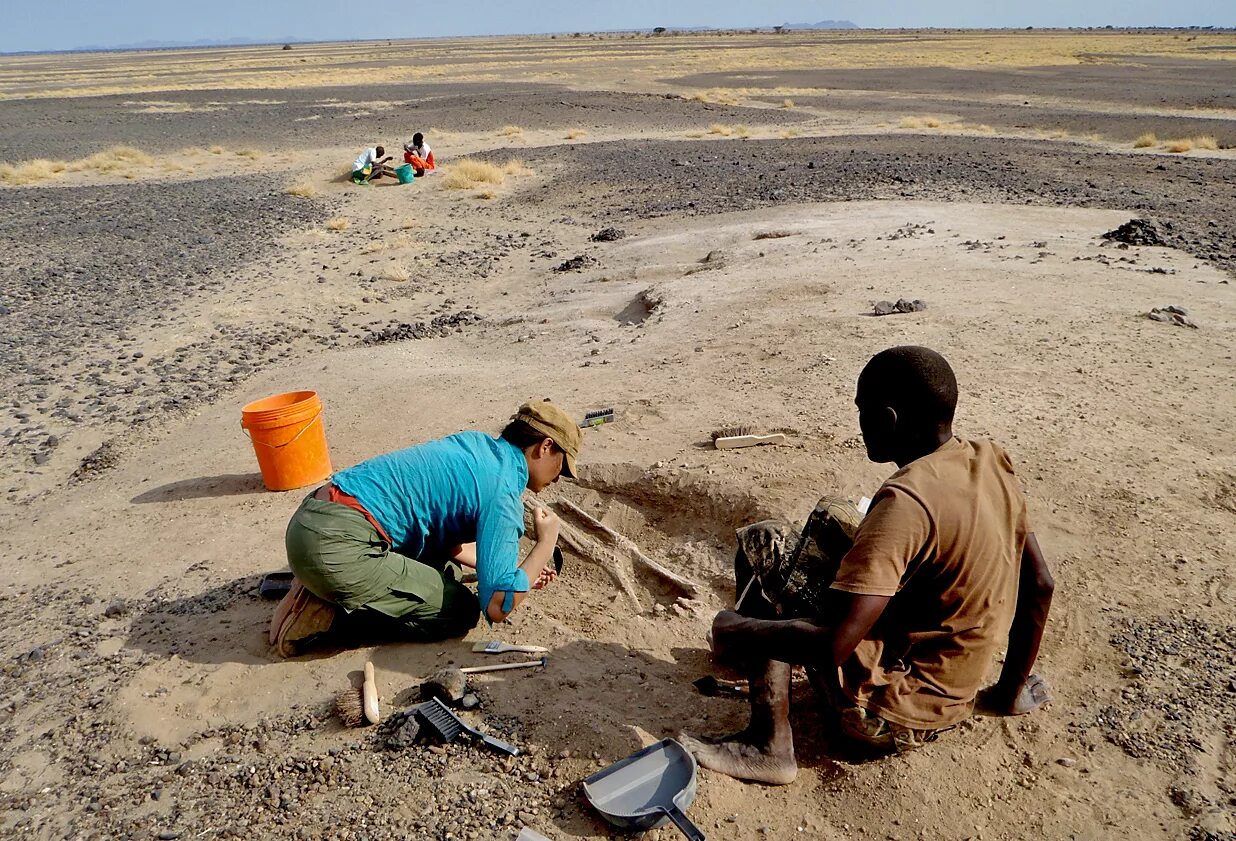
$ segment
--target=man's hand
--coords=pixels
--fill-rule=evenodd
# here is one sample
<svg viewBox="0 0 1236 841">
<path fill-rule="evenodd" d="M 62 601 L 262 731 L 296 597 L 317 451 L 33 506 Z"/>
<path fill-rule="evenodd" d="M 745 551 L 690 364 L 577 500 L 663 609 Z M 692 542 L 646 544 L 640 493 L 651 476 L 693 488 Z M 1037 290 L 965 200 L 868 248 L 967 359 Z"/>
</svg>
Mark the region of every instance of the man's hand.
<svg viewBox="0 0 1236 841">
<path fill-rule="evenodd" d="M 542 507 L 537 507 L 534 511 L 533 519 L 537 543 L 546 542 L 552 545 L 557 541 L 560 524 L 559 518 L 554 512 Z"/>
<path fill-rule="evenodd" d="M 976 699 L 975 712 L 980 714 L 994 716 L 1011 716 L 1029 714 L 1053 700 L 1050 691 L 1046 683 L 1040 676 L 1033 674 L 1019 684 L 1005 686 L 999 683 L 981 691 Z"/>
</svg>

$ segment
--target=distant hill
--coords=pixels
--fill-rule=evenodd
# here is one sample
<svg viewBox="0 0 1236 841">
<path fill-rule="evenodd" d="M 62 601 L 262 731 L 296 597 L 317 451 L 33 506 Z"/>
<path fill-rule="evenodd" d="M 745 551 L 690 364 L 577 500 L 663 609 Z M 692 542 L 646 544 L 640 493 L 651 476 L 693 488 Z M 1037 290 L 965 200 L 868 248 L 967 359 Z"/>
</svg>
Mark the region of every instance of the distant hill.
<svg viewBox="0 0 1236 841">
<path fill-rule="evenodd" d="M 782 29 L 789 30 L 823 30 L 846 29 L 855 29 L 860 28 L 854 23 L 847 20 L 826 20 L 815 23 L 786 23 L 782 25 Z"/>
</svg>

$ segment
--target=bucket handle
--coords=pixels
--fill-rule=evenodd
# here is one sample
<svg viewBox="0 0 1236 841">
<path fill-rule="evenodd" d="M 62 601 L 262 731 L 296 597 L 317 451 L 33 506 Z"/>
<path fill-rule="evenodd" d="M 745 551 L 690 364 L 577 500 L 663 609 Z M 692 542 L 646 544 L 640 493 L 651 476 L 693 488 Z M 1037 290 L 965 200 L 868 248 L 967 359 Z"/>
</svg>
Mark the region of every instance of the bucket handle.
<svg viewBox="0 0 1236 841">
<path fill-rule="evenodd" d="M 254 440 L 244 426 L 242 418 L 241 427 L 242 431 L 245 435 L 253 444 L 265 446 L 272 449 L 280 449 L 293 443 L 297 440 L 312 426 L 319 420 L 324 409 L 320 407 L 318 411 L 293 438 L 281 444 L 275 445 L 260 441 Z"/>
</svg>

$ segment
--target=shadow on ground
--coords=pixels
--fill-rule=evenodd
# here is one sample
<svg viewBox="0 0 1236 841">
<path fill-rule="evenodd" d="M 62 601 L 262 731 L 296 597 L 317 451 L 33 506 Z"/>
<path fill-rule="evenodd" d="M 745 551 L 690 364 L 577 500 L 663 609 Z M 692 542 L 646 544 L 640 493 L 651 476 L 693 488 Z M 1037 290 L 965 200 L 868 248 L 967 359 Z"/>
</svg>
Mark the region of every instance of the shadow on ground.
<svg viewBox="0 0 1236 841">
<path fill-rule="evenodd" d="M 132 498 L 131 502 L 135 504 L 157 503 L 260 493 L 265 491 L 260 473 L 248 473 L 246 474 L 226 474 L 181 480 L 165 484 L 145 491 Z"/>
</svg>

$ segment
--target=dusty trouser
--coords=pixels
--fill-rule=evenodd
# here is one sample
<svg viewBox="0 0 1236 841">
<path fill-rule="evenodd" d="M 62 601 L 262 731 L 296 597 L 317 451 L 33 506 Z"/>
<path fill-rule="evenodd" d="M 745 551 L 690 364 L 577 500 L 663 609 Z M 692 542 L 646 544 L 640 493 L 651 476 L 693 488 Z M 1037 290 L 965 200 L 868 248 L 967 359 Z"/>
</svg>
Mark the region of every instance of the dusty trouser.
<svg viewBox="0 0 1236 841">
<path fill-rule="evenodd" d="M 736 561 L 737 611 L 743 615 L 768 619 L 805 619 L 818 621 L 827 617 L 826 596 L 837 573 L 842 558 L 851 547 L 862 516 L 850 501 L 826 496 L 821 499 L 800 532 L 778 521 L 764 521 L 739 529 Z M 848 738 L 878 750 L 906 752 L 936 739 L 941 731 L 912 729 L 886 720 L 876 714 L 855 705 L 842 691 L 836 674 L 812 673 L 812 682 L 838 714 L 839 727 Z"/>
<path fill-rule="evenodd" d="M 285 538 L 288 562 L 298 581 L 312 594 L 341 608 L 335 621 L 336 631 L 373 633 L 411 641 L 424 641 L 462 636 L 478 623 L 480 612 L 477 596 L 462 583 L 462 568 L 445 557 L 417 560 L 397 553 L 363 514 L 348 506 L 308 496 L 290 521 Z"/>
</svg>

